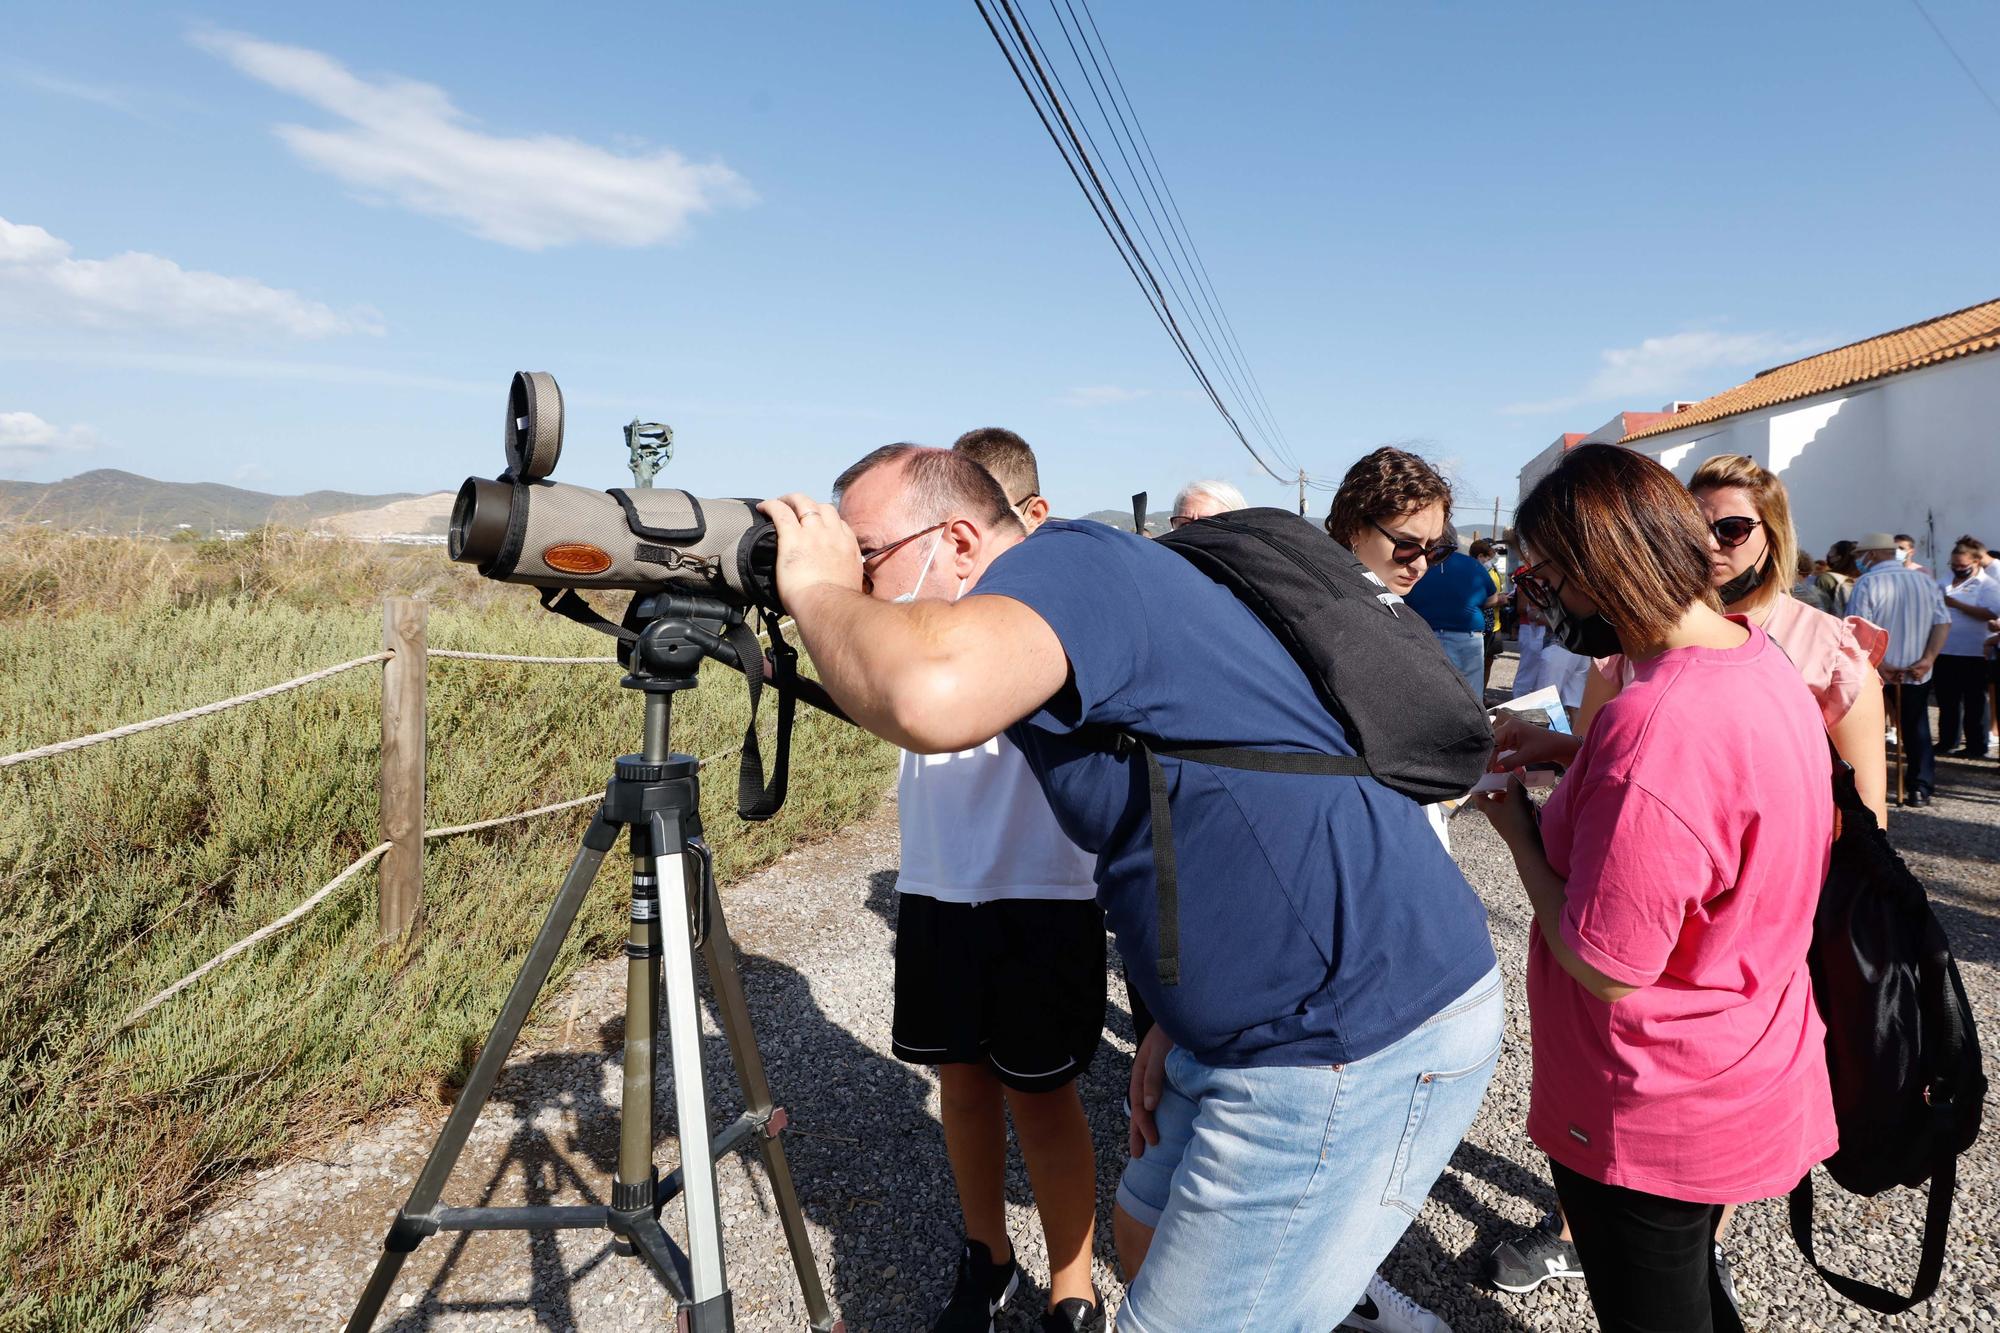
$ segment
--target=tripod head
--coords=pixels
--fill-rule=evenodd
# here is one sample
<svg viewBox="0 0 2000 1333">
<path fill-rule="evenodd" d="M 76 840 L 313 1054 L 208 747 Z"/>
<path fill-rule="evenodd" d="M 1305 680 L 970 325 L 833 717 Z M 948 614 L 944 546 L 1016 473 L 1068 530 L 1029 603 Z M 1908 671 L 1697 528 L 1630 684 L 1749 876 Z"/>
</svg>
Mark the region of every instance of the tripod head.
<svg viewBox="0 0 2000 1333">
<path fill-rule="evenodd" d="M 646 701 L 643 759 L 662 762 L 672 753 L 668 735 L 672 694 L 698 686 L 701 661 L 709 657 L 741 673 L 749 695 L 750 715 L 741 747 L 738 780 L 738 815 L 745 820 L 768 820 L 782 805 L 787 790 L 791 731 L 795 709 L 796 651 L 782 639 L 775 613 L 763 611 L 764 626 L 771 639 L 773 683 L 780 692 L 771 779 L 767 782 L 756 727 L 759 700 L 765 685 L 765 652 L 746 620 L 747 608 L 730 601 L 678 590 L 637 596 L 626 613 L 618 655 L 628 670 L 620 685 L 643 693 Z"/>
<path fill-rule="evenodd" d="M 711 658 L 739 671 L 763 673 L 761 650 L 752 664 L 743 660 L 741 645 L 747 637 L 753 645 L 755 640 L 739 631 L 745 624 L 745 609 L 716 599 L 681 593 L 662 593 L 635 599 L 626 621 L 642 625 L 634 642 L 621 644 L 620 655 L 629 670 L 621 685 L 651 694 L 665 694 L 696 687 L 702 658 Z"/>
</svg>

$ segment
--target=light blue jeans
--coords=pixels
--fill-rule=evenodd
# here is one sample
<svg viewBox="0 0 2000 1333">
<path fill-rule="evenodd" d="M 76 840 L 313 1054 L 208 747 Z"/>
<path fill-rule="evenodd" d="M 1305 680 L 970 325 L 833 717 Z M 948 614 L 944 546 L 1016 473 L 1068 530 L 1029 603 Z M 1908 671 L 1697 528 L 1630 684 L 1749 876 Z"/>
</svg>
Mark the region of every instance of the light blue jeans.
<svg viewBox="0 0 2000 1333">
<path fill-rule="evenodd" d="M 1463 631 L 1433 630 L 1434 634 L 1442 646 L 1449 661 L 1465 681 L 1474 699 L 1484 703 L 1484 655 L 1485 637 L 1483 631 Z"/>
<path fill-rule="evenodd" d="M 1353 1309 L 1369 1278 L 1417 1213 L 1476 1114 L 1497 1059 L 1504 1027 L 1501 979 L 1497 968 L 1409 1035 L 1375 1055 L 1340 1066 L 1217 1068 L 1177 1048 L 1169 1054 L 1157 1120 L 1161 1141 L 1127 1163 L 1117 1201 L 1135 1219 L 1156 1228 L 1147 1256 L 1115 1319 L 1117 1333 L 1328 1333 Z"/>
</svg>

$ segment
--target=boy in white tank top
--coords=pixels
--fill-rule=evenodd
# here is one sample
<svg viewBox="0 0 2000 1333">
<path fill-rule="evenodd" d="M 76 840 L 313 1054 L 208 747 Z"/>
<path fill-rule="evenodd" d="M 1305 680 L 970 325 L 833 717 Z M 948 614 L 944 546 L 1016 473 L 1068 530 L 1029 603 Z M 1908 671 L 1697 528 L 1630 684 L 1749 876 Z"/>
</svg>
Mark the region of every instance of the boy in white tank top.
<svg viewBox="0 0 2000 1333">
<path fill-rule="evenodd" d="M 1105 934 L 1094 881 L 1095 858 L 1065 836 L 1025 759 L 1003 736 L 976 749 L 944 755 L 903 754 L 897 780 L 901 851 L 892 1049 L 900 1059 L 938 1069 L 944 1134 L 966 1232 L 953 1292 L 930 1326 L 934 1333 L 986 1333 L 1022 1277 L 1005 1226 L 1006 1127 L 1010 1112 L 1043 1225 L 1051 1267 L 1041 1328 L 1061 1333 L 1101 1326 L 1091 1279 L 1096 1175 L 1092 1136 L 1076 1086 L 1099 1044 L 1106 1001 Z M 1030 533 L 1048 515 L 1031 450 L 1017 435 L 991 428 L 967 433 L 954 448 L 992 473 Z M 883 552 L 873 577 L 877 596 L 948 599 L 965 591 L 948 576 L 947 529 L 915 538 L 901 557 Z M 886 545 L 905 534 L 877 534 Z"/>
</svg>

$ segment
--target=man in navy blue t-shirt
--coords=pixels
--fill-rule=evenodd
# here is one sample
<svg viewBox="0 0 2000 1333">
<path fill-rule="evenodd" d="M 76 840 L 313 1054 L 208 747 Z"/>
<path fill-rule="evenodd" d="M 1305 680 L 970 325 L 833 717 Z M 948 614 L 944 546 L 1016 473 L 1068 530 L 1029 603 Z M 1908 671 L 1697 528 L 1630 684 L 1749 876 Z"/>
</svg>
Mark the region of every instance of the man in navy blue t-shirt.
<svg viewBox="0 0 2000 1333">
<path fill-rule="evenodd" d="M 1166 760 L 1180 887 L 1180 983 L 1161 985 L 1152 967 L 1158 933 L 1145 766 L 1089 738 L 1089 728 L 1123 729 L 1161 740 L 1338 754 L 1354 752 L 1295 661 L 1248 608 L 1169 549 L 1095 523 L 1047 522 L 1030 541 L 990 511 L 1006 497 L 983 471 L 951 468 L 932 450 L 882 449 L 844 475 L 840 511 L 798 495 L 764 505 L 779 531 L 779 588 L 829 691 L 856 722 L 914 752 L 956 752 L 1004 731 L 1030 761 L 1066 834 L 1096 856 L 1099 897 L 1136 985 L 1159 1021 L 1134 1060 L 1132 1156 L 1120 1185 L 1113 1226 L 1131 1285 L 1117 1322 L 1122 1333 L 1213 1327 L 1218 1312 L 1240 1327 L 1328 1330 L 1354 1310 L 1370 1274 L 1413 1217 L 1476 1112 L 1501 1042 L 1500 984 L 1481 906 L 1413 802 L 1368 779 L 1245 772 Z M 863 588 L 919 543 L 895 544 L 902 529 L 944 532 L 936 556 L 958 581 L 959 600 L 896 605 L 868 598 Z M 883 540 L 864 552 L 841 513 Z"/>
</svg>

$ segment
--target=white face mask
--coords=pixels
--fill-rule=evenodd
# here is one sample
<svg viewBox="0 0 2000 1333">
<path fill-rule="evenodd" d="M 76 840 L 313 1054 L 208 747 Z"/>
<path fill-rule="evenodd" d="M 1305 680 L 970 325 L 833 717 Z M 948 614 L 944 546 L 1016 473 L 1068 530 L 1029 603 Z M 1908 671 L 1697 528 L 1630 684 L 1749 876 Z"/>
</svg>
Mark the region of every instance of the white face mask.
<svg viewBox="0 0 2000 1333">
<path fill-rule="evenodd" d="M 917 578 L 910 591 L 891 599 L 893 604 L 909 604 L 915 602 L 940 547 L 944 532 L 940 531 L 935 537 Z M 962 577 L 958 582 L 953 598 L 954 602 L 962 597 L 965 581 Z"/>
<path fill-rule="evenodd" d="M 1896 553 L 1896 559 L 1899 564 L 1908 564 L 1912 557 L 1912 551 L 1902 548 L 1897 548 Z"/>
<path fill-rule="evenodd" d="M 915 601 L 932 565 L 944 535 L 941 531 L 933 536 L 933 541 L 911 590 L 892 599 L 892 604 L 909 604 Z"/>
</svg>

